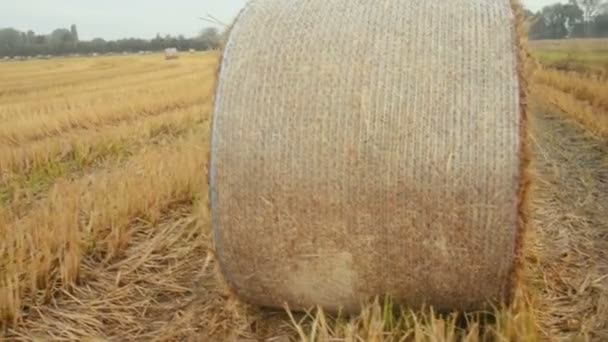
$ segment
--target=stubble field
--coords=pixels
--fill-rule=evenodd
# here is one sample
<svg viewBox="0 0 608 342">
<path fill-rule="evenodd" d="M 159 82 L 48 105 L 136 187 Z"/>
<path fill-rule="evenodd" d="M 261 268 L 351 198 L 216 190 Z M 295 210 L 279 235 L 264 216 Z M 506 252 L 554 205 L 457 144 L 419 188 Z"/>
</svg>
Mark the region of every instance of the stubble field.
<svg viewBox="0 0 608 342">
<path fill-rule="evenodd" d="M 554 66 L 555 45 L 536 47 L 542 63 L 533 80 L 530 103 L 533 188 L 531 200 L 533 220 L 526 234 L 526 261 L 516 306 L 499 309 L 490 315 L 476 314 L 465 317 L 390 309 L 386 302 L 370 303 L 358 317 L 334 318 L 313 310 L 309 315 L 263 310 L 239 302 L 224 285 L 215 264 L 209 223 L 207 176 L 211 111 L 219 54 L 182 55 L 178 60 L 165 61 L 161 55 L 108 57 L 0 63 L 0 305 L 0 336 L 16 341 L 61 340 L 221 341 L 225 340 L 416 341 L 557 339 L 608 340 L 608 80 L 599 63 L 566 70 Z"/>
</svg>

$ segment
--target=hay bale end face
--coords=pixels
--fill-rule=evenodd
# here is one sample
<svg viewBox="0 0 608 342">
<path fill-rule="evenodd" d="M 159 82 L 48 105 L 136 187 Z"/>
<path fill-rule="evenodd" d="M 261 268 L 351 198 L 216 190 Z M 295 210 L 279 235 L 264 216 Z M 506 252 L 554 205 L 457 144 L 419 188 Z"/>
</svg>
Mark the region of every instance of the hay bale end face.
<svg viewBox="0 0 608 342">
<path fill-rule="evenodd" d="M 178 59 L 179 57 L 178 51 L 177 48 L 169 48 L 165 49 L 165 59 L 167 60 Z"/>
<path fill-rule="evenodd" d="M 361 303 L 373 296 L 388 294 L 400 302 L 414 306 L 428 304 L 440 309 L 479 309 L 506 300 L 511 292 L 521 224 L 520 201 L 524 162 L 522 82 L 519 77 L 519 37 L 513 8 L 509 0 L 399 1 L 253 0 L 235 22 L 224 51 L 216 94 L 213 124 L 210 181 L 212 221 L 219 264 L 229 284 L 245 300 L 263 306 L 279 307 L 286 303 L 297 310 L 319 304 L 329 310 L 357 311 Z"/>
</svg>

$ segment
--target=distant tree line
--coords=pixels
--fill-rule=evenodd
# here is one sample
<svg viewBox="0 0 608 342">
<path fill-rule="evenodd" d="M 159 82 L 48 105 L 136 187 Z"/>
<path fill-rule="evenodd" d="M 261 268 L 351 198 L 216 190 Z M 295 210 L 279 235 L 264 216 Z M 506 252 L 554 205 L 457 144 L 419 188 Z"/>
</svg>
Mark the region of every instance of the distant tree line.
<svg viewBox="0 0 608 342">
<path fill-rule="evenodd" d="M 587 38 L 608 37 L 608 0 L 570 0 L 566 3 L 557 3 L 544 7 L 536 13 L 526 10 L 526 16 L 532 23 L 530 30 L 530 39 L 552 39 L 575 38 Z"/>
<path fill-rule="evenodd" d="M 57 29 L 49 34 L 38 34 L 32 31 L 22 32 L 12 28 L 0 29 L 0 56 L 26 56 L 49 55 L 85 54 L 98 53 L 115 53 L 147 51 L 159 51 L 168 48 L 176 48 L 183 51 L 191 49 L 200 50 L 210 50 L 218 47 L 220 43 L 220 35 L 215 27 L 204 29 L 197 37 L 187 38 L 182 35 L 176 36 L 167 35 L 163 36 L 159 34 L 151 40 L 132 38 L 116 40 L 106 40 L 98 38 L 87 41 L 79 40 L 77 27 L 73 24 L 70 29 L 62 28 Z"/>
<path fill-rule="evenodd" d="M 176 36 L 167 35 L 163 36 L 159 34 L 151 40 L 132 38 L 108 41 L 98 38 L 88 41 L 79 40 L 77 27 L 73 24 L 70 29 L 60 28 L 55 30 L 49 34 L 38 34 L 32 31 L 22 32 L 12 28 L 0 29 L 0 56 L 25 56 L 103 53 L 114 53 L 148 51 L 157 51 L 173 47 L 179 50 L 207 50 L 217 48 L 220 44 L 221 36 L 217 29 L 213 28 L 204 29 L 197 37 L 187 38 L 182 35 Z M 547 6 L 535 13 L 525 9 L 525 15 L 532 23 L 530 30 L 530 39 L 552 39 L 577 38 L 608 37 L 608 0 L 569 0 L 568 3 L 557 3 Z"/>
</svg>

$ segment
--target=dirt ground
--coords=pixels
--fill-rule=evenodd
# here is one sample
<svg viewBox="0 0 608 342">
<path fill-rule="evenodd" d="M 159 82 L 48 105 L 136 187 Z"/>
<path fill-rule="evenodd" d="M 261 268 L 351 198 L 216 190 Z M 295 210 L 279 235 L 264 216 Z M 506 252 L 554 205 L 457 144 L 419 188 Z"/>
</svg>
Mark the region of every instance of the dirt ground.
<svg viewBox="0 0 608 342">
<path fill-rule="evenodd" d="M 538 264 L 534 264 L 539 303 L 537 314 L 545 332 L 559 340 L 566 339 L 608 341 L 608 142 L 594 137 L 577 124 L 557 115 L 551 114 L 537 107 L 532 118 L 535 179 L 533 183 L 534 227 Z"/>
</svg>

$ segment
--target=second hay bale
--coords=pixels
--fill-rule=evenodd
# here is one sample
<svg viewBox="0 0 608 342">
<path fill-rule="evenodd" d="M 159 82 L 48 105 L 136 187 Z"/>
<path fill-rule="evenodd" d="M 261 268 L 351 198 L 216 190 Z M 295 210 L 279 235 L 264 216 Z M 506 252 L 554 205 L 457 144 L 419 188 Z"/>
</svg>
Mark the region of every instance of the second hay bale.
<svg viewBox="0 0 608 342">
<path fill-rule="evenodd" d="M 288 302 L 293 309 L 319 305 L 327 309 L 355 311 L 361 302 L 374 295 L 389 294 L 401 302 L 417 306 L 427 303 L 441 309 L 477 309 L 510 296 L 522 218 L 520 210 L 524 162 L 522 133 L 524 125 L 517 24 L 510 0 L 484 2 L 475 0 L 370 2 L 257 0 L 250 3 L 235 23 L 224 51 L 214 111 L 211 176 L 212 219 L 219 263 L 229 283 L 244 299 L 257 304 L 276 307 Z"/>
</svg>

